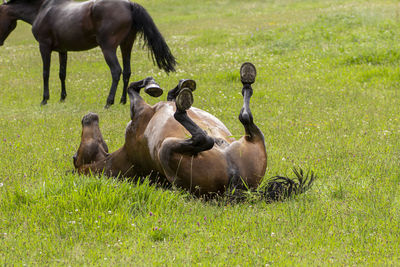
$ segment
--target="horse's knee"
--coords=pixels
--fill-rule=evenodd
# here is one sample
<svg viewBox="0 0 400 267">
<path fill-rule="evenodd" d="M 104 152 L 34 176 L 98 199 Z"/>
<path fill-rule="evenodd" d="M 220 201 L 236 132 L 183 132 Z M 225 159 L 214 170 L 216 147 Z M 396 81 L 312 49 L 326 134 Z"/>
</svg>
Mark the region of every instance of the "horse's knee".
<svg viewBox="0 0 400 267">
<path fill-rule="evenodd" d="M 210 150 L 214 145 L 214 139 L 206 134 L 207 133 L 201 133 L 203 134 L 196 135 L 192 137 L 193 145 L 194 146 L 197 153 L 200 152 Z"/>
</svg>

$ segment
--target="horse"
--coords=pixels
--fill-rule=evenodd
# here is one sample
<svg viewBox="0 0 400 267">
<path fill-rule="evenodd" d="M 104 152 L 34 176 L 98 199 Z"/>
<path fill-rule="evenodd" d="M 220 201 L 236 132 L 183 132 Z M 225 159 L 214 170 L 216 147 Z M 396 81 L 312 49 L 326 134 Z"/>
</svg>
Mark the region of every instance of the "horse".
<svg viewBox="0 0 400 267">
<path fill-rule="evenodd" d="M 124 145 L 114 153 L 109 153 L 107 145 L 102 136 L 99 126 L 99 118 L 97 114 L 91 113 L 86 114 L 81 121 L 82 127 L 81 142 L 77 151 L 73 157 L 74 168 L 78 173 L 87 175 L 93 173 L 116 177 L 138 177 L 149 176 L 152 180 L 157 177 L 197 195 L 217 194 L 225 192 L 229 188 L 256 188 L 264 176 L 267 165 L 267 156 L 263 132 L 255 125 L 250 108 L 250 99 L 253 93 L 251 84 L 255 81 L 256 69 L 252 63 L 244 63 L 240 71 L 242 84 L 243 106 L 240 111 L 239 120 L 244 127 L 245 135 L 238 140 L 232 137 L 231 133 L 221 121 L 206 111 L 193 107 L 193 92 L 196 88 L 196 83 L 192 80 L 181 80 L 175 88 L 169 91 L 167 101 L 161 101 L 152 106 L 146 103 L 140 94 L 141 88 L 155 81 L 150 77 L 130 84 L 128 90 L 130 101 L 130 115 L 131 119 L 126 128 Z"/>
<path fill-rule="evenodd" d="M 132 47 L 137 35 L 142 36 L 145 45 L 150 50 L 153 61 L 160 68 L 168 73 L 175 70 L 176 61 L 163 37 L 148 12 L 141 5 L 125 0 L 93 0 L 81 2 L 75 2 L 71 0 L 12 0 L 3 3 L 0 7 L 0 47 L 7 37 L 16 27 L 18 19 L 24 21 L 32 25 L 32 32 L 39 45 L 40 52 L 43 63 L 43 99 L 40 105 L 45 105 L 49 99 L 49 85 L 48 85 L 51 55 L 52 51 L 57 51 L 59 55 L 59 76 L 61 83 L 61 96 L 60 101 L 64 101 L 67 95 L 65 85 L 67 58 L 67 51 L 84 51 L 100 46 L 106 62 L 111 72 L 112 82 L 105 108 L 110 107 L 114 102 L 115 95 L 121 74 L 121 68 L 116 53 L 118 46 L 121 50 L 123 65 L 123 92 L 120 102 L 125 105 L 127 97 L 127 88 L 131 74 L 130 64 Z M 154 96 L 159 96 L 163 91 L 154 91 Z"/>
</svg>

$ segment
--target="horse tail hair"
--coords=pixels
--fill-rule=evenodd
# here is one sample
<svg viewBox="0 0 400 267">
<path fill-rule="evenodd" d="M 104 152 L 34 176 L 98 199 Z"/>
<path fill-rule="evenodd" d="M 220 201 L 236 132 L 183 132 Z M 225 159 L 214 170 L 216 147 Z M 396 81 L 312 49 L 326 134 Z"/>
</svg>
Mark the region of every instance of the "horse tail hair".
<svg viewBox="0 0 400 267">
<path fill-rule="evenodd" d="M 257 189 L 253 190 L 235 190 L 227 195 L 229 201 L 235 202 L 240 202 L 253 199 L 262 199 L 269 203 L 279 201 L 283 201 L 305 192 L 311 188 L 313 183 L 317 177 L 312 170 L 305 173 L 300 167 L 299 169 L 293 168 L 295 176 L 294 178 L 290 178 L 282 176 L 275 176 L 270 178 L 266 184 Z"/>
<path fill-rule="evenodd" d="M 176 61 L 163 37 L 159 31 L 153 20 L 150 15 L 145 8 L 140 5 L 136 3 L 131 3 L 132 11 L 133 26 L 137 32 L 141 35 L 144 41 L 144 46 L 148 47 L 151 54 L 154 65 L 156 61 L 158 67 L 162 69 L 168 73 L 175 70 Z"/>
<path fill-rule="evenodd" d="M 265 187 L 259 191 L 263 198 L 268 202 L 281 201 L 303 193 L 310 189 L 317 176 L 315 175 L 313 171 L 308 171 L 306 174 L 300 167 L 299 169 L 293 168 L 293 171 L 295 175 L 295 178 L 290 178 L 282 176 L 275 176 L 269 179 Z"/>
</svg>

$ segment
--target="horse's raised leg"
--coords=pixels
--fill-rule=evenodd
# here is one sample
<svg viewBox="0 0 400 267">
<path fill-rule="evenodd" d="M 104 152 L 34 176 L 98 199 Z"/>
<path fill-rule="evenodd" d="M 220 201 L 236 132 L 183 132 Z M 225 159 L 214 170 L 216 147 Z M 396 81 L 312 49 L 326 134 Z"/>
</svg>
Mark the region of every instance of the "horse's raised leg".
<svg viewBox="0 0 400 267">
<path fill-rule="evenodd" d="M 116 54 L 116 48 L 111 48 L 103 46 L 101 46 L 102 51 L 105 59 L 110 69 L 112 78 L 112 82 L 109 95 L 106 103 L 105 108 L 107 108 L 114 104 L 114 101 L 115 95 L 122 71 Z"/>
<path fill-rule="evenodd" d="M 123 63 L 123 70 L 122 74 L 123 78 L 123 90 L 120 102 L 122 104 L 126 104 L 127 96 L 127 89 L 129 81 L 131 74 L 131 63 L 130 65 L 131 59 L 131 53 L 134 40 L 134 36 L 129 35 L 120 45 Z"/>
<path fill-rule="evenodd" d="M 186 110 L 190 108 L 193 102 L 193 95 L 191 90 L 187 88 L 183 88 L 179 93 L 175 100 L 176 102 L 176 112 L 174 113 L 174 117 L 185 129 L 189 131 L 192 136 L 192 138 L 174 142 L 171 148 L 171 152 L 194 155 L 212 148 L 214 144 L 214 140 L 212 137 L 208 136 L 206 132 L 199 127 L 187 114 Z"/>
<path fill-rule="evenodd" d="M 135 121 L 135 117 L 140 116 L 140 115 L 144 110 L 145 109 L 149 109 L 150 106 L 148 105 L 140 95 L 140 90 L 150 83 L 155 80 L 151 77 L 144 78 L 145 79 L 131 83 L 127 89 L 128 95 L 129 93 L 130 102 L 131 120 Z"/>
<path fill-rule="evenodd" d="M 191 90 L 187 88 L 183 88 L 179 93 L 175 99 L 176 110 L 173 117 L 192 135 L 189 139 L 169 137 L 164 140 L 158 154 L 159 158 L 167 178 L 170 182 L 179 186 L 185 188 L 194 193 L 200 195 L 210 191 L 215 192 L 222 191 L 228 180 L 223 177 L 227 177 L 226 168 L 227 170 L 227 163 L 223 158 L 221 163 L 218 157 L 211 149 L 214 147 L 214 139 L 203 130 L 188 116 L 187 111 L 191 106 L 193 102 L 193 95 Z M 206 153 L 210 151 L 209 154 L 199 155 L 201 152 Z M 214 164 L 218 165 L 220 169 L 215 168 Z"/>
<path fill-rule="evenodd" d="M 61 94 L 60 101 L 63 102 L 67 96 L 65 82 L 66 76 L 67 58 L 67 52 L 59 52 L 59 62 L 60 66 L 59 71 L 59 76 L 61 83 Z"/>
<path fill-rule="evenodd" d="M 239 120 L 243 125 L 245 129 L 246 134 L 245 138 L 248 140 L 255 138 L 260 137 L 264 139 L 263 135 L 260 129 L 255 125 L 253 121 L 253 117 L 250 108 L 250 99 L 253 93 L 253 90 L 250 84 L 254 83 L 256 75 L 256 70 L 253 64 L 248 62 L 243 64 L 240 70 L 241 80 L 243 86 L 242 91 L 243 99 L 244 103 L 239 115 Z"/>
<path fill-rule="evenodd" d="M 51 49 L 46 45 L 40 44 L 40 51 L 42 59 L 43 65 L 43 99 L 41 103 L 41 105 L 45 105 L 47 104 L 47 100 L 49 100 L 49 79 L 50 71 L 51 53 Z"/>
<path fill-rule="evenodd" d="M 167 101 L 175 101 L 175 100 L 179 93 L 181 89 L 185 88 L 189 88 L 192 92 L 196 89 L 196 84 L 194 80 L 188 79 L 181 79 L 178 84 L 174 89 L 169 90 L 167 97 Z"/>
<path fill-rule="evenodd" d="M 178 84 L 176 87 L 168 91 L 167 97 L 167 101 L 175 101 L 175 99 L 177 95 L 178 89 L 179 91 Z"/>
</svg>

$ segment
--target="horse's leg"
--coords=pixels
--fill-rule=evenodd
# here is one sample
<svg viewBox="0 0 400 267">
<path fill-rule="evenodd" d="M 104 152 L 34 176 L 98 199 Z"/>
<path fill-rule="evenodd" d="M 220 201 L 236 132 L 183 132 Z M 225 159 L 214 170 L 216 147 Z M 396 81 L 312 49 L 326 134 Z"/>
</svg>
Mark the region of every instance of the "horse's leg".
<svg viewBox="0 0 400 267">
<path fill-rule="evenodd" d="M 174 142 L 170 148 L 172 152 L 185 154 L 194 155 L 212 148 L 214 144 L 214 139 L 211 137 L 203 130 L 188 116 L 186 111 L 190 108 L 193 102 L 193 98 L 192 91 L 187 88 L 183 88 L 179 93 L 175 100 L 176 102 L 176 111 L 174 114 L 174 118 L 186 129 L 193 136 L 189 139 L 182 140 L 180 141 Z"/>
<path fill-rule="evenodd" d="M 127 89 L 129 81 L 131 74 L 131 63 L 130 65 L 131 57 L 131 53 L 134 40 L 135 36 L 131 35 L 129 35 L 120 45 L 123 63 L 123 74 L 122 72 L 123 78 L 123 90 L 120 102 L 122 104 L 126 104 L 127 94 Z"/>
<path fill-rule="evenodd" d="M 66 76 L 67 58 L 67 52 L 59 52 L 59 62 L 60 66 L 59 71 L 59 76 L 61 83 L 61 94 L 60 101 L 63 102 L 67 96 L 65 82 Z"/>
<path fill-rule="evenodd" d="M 181 79 L 178 84 L 174 89 L 169 90 L 167 97 L 167 101 L 175 101 L 175 100 L 179 93 L 181 89 L 185 88 L 189 88 L 192 92 L 193 91 L 196 89 L 196 83 L 194 80 L 188 79 Z"/>
<path fill-rule="evenodd" d="M 47 104 L 47 100 L 49 100 L 49 77 L 50 71 L 51 53 L 51 49 L 46 45 L 40 44 L 40 51 L 42 59 L 43 65 L 43 84 L 44 88 L 43 95 L 43 101 L 42 99 L 41 105 L 45 105 Z"/>
<path fill-rule="evenodd" d="M 130 90 L 132 90 L 138 93 L 140 93 L 140 90 L 146 86 L 146 85 L 155 80 L 151 77 L 147 77 L 147 78 L 137 81 L 131 83 L 127 89 Z"/>
<path fill-rule="evenodd" d="M 167 101 L 175 101 L 176 96 L 178 91 L 179 91 L 179 89 L 178 84 L 176 87 L 168 91 L 167 97 Z"/>
<path fill-rule="evenodd" d="M 121 74 L 121 69 L 116 53 L 116 48 L 107 47 L 105 46 L 101 46 L 102 51 L 105 59 L 110 69 L 112 78 L 112 84 L 110 90 L 110 91 L 105 108 L 107 108 L 114 104 L 114 101 L 115 95 L 120 78 Z"/>
<path fill-rule="evenodd" d="M 225 159 L 218 156 L 222 155 L 212 150 L 214 143 L 214 139 L 203 130 L 188 116 L 187 111 L 193 103 L 193 99 L 192 90 L 185 88 L 180 91 L 175 100 L 176 110 L 173 117 L 192 135 L 189 139 L 170 137 L 163 140 L 158 155 L 161 165 L 168 180 L 172 183 L 187 189 L 192 192 L 199 195 L 209 192 L 214 192 L 223 191 L 224 187 L 227 183 L 228 179 L 227 171 L 228 167 Z M 197 155 L 202 152 L 207 154 L 201 155 Z"/>
<path fill-rule="evenodd" d="M 140 95 L 140 90 L 145 87 L 148 83 L 152 81 L 154 79 L 151 77 L 144 78 L 145 79 L 131 83 L 127 89 L 127 91 L 129 95 L 130 100 L 130 104 L 131 120 L 135 122 L 135 117 L 137 117 L 141 115 L 144 110 L 149 108 L 150 107 L 144 100 Z"/>
<path fill-rule="evenodd" d="M 243 100 L 243 106 L 240 112 L 239 117 L 240 122 L 242 123 L 245 129 L 246 134 L 245 138 L 248 140 L 252 140 L 255 138 L 259 138 L 264 139 L 263 135 L 260 129 L 255 125 L 253 121 L 253 117 L 250 108 L 250 99 L 253 93 L 253 90 L 251 84 L 254 83 L 256 75 L 256 70 L 253 64 L 249 63 L 244 63 L 241 68 L 240 75 L 241 75 L 241 79 L 243 86 L 242 90 Z"/>
</svg>

